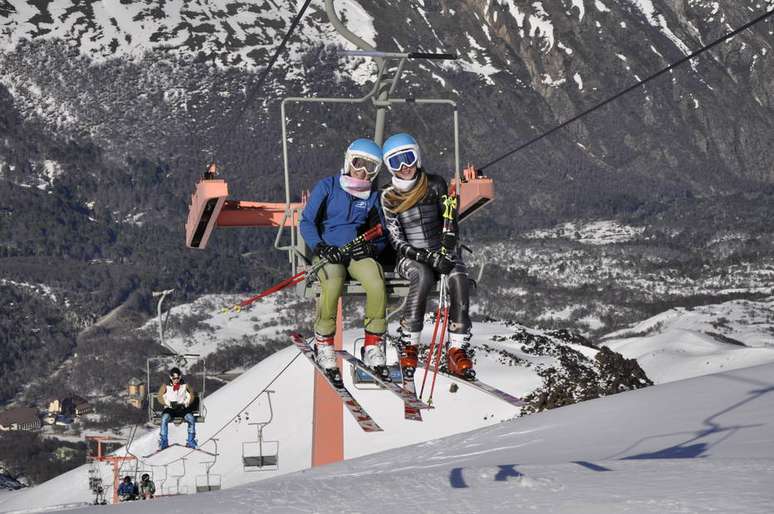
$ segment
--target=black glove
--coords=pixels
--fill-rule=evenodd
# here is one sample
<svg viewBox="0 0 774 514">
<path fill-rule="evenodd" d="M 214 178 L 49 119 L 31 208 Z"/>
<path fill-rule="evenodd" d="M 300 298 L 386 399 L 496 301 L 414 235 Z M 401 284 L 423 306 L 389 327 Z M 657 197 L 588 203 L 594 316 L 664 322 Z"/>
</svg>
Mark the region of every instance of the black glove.
<svg viewBox="0 0 774 514">
<path fill-rule="evenodd" d="M 409 258 L 421 263 L 429 263 L 429 252 L 424 249 L 419 249 L 412 247 L 408 247 L 405 251 L 404 255 Z"/>
<path fill-rule="evenodd" d="M 318 256 L 332 264 L 339 264 L 344 263 L 345 257 L 341 251 L 337 247 L 329 245 L 325 243 L 320 243 L 314 248 L 314 253 Z"/>
<path fill-rule="evenodd" d="M 428 264 L 439 273 L 445 275 L 450 273 L 453 269 L 455 265 L 454 261 L 450 257 L 439 252 L 430 252 L 429 257 Z"/>
<path fill-rule="evenodd" d="M 357 261 L 362 259 L 371 258 L 375 257 L 377 253 L 376 248 L 373 244 L 368 241 L 362 241 L 361 243 L 353 247 L 350 253 L 351 258 Z"/>
<path fill-rule="evenodd" d="M 456 247 L 458 240 L 456 233 L 452 232 L 443 232 L 441 239 L 441 246 L 446 249 L 448 253 L 453 253 Z"/>
</svg>

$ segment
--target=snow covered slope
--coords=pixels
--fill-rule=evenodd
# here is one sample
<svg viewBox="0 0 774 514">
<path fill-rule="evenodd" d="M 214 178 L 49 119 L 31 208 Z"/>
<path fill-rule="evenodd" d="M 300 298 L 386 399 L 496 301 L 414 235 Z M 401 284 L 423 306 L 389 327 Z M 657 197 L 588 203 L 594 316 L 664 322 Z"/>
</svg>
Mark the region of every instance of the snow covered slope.
<svg viewBox="0 0 774 514">
<path fill-rule="evenodd" d="M 157 431 L 149 431 L 137 436 L 129 446 L 130 453 L 139 457 L 139 461 L 126 462 L 121 473 L 133 475 L 144 471 L 152 474 L 162 494 L 193 493 L 198 485 L 207 484 L 206 469 L 209 465 L 210 483 L 219 483 L 225 488 L 308 468 L 311 464 L 313 368 L 293 346 L 269 357 L 206 399 L 207 421 L 197 427 L 200 447 L 207 452 L 219 454 L 214 464 L 212 455 L 177 447 L 146 458 L 157 448 Z M 345 459 L 495 424 L 518 415 L 519 409 L 477 391 L 464 388 L 454 394 L 449 392 L 449 380 L 439 376 L 434 396 L 435 410 L 423 414 L 424 422 L 404 421 L 402 401 L 385 391 L 369 389 L 360 391 L 352 385 L 350 373 L 345 373 L 345 384 L 385 431 L 365 434 L 345 411 Z M 94 498 L 88 487 L 88 466 L 82 466 L 34 488 L 5 496 L 0 501 L 0 511 L 34 510 L 89 502 Z M 279 441 L 279 468 L 274 471 L 246 471 L 242 466 L 243 443 L 248 443 L 248 452 L 254 451 L 258 430 L 247 423 L 268 420 L 269 411 L 264 389 L 275 391 L 272 397 L 274 420 L 264 431 L 265 440 Z M 493 383 L 518 394 L 530 391 L 535 383 L 534 372 L 511 375 L 496 372 L 507 368 L 491 363 L 481 369 L 482 376 Z M 170 442 L 185 442 L 185 425 L 171 428 Z M 106 465 L 99 471 L 105 483 L 113 481 Z M 346 337 L 353 341 L 361 332 L 348 331 Z"/>
<path fill-rule="evenodd" d="M 657 386 L 558 409 L 471 432 L 211 494 L 166 499 L 142 504 L 124 504 L 113 509 L 117 512 L 169 513 L 324 512 L 389 512 L 410 507 L 415 512 L 468 513 L 472 512 L 635 513 L 720 512 L 769 513 L 774 496 L 771 486 L 774 475 L 774 365 L 766 365 Z M 76 512 L 100 512 L 91 507 Z"/>
<path fill-rule="evenodd" d="M 210 466 L 209 483 L 220 483 L 224 489 L 309 468 L 310 462 L 312 368 L 292 347 L 266 359 L 206 399 L 207 421 L 197 428 L 203 450 L 214 453 L 217 438 L 218 459 L 177 447 L 148 458 L 157 443 L 155 430 L 136 436 L 129 449 L 142 460 L 125 464 L 121 473 L 132 474 L 144 471 L 152 473 L 162 494 L 190 493 L 207 481 L 206 468 Z M 692 418 L 673 430 L 667 422 L 663 430 L 657 431 L 658 418 L 650 419 L 662 397 L 639 397 L 643 403 L 621 407 L 616 403 L 591 402 L 589 411 L 564 408 L 549 413 L 555 417 L 532 416 L 517 418 L 518 428 L 493 435 L 495 448 L 523 447 L 525 451 L 504 459 L 498 464 L 557 464 L 555 471 L 542 467 L 540 480 L 520 479 L 520 486 L 546 491 L 553 472 L 560 482 L 578 479 L 576 487 L 592 487 L 593 477 L 606 476 L 596 472 L 592 460 L 617 458 L 611 447 L 625 448 L 644 430 L 651 430 L 653 437 L 635 445 L 627 455 L 657 451 L 654 446 L 685 435 Z M 691 310 L 677 309 L 632 328 L 628 335 L 653 330 L 641 344 L 670 342 L 670 357 L 647 371 L 665 382 L 719 369 L 733 352 L 741 352 L 751 364 L 774 363 L 774 348 L 764 347 L 767 313 L 771 311 L 769 302 L 730 302 Z M 344 373 L 347 385 L 385 432 L 365 435 L 345 413 L 345 457 L 354 458 L 423 441 L 422 452 L 444 451 L 448 444 L 436 438 L 501 424 L 513 427 L 509 420 L 518 415 L 517 409 L 463 386 L 456 394 L 449 393 L 449 383 L 441 376 L 435 390 L 435 411 L 424 413 L 424 423 L 404 421 L 401 402 L 385 391 L 355 389 L 348 373 Z M 540 331 L 512 323 L 492 322 L 474 324 L 475 365 L 481 379 L 516 395 L 525 396 L 541 385 L 539 370 L 559 365 L 556 352 L 561 349 L 573 353 L 579 366 L 589 366 L 598 351 L 573 341 L 565 333 Z M 0 500 L 0 512 L 37 510 L 92 501 L 88 486 L 88 468 L 83 466 L 37 487 L 4 495 Z M 257 429 L 247 423 L 268 419 L 267 388 L 273 391 L 274 422 L 265 429 L 265 439 L 279 442 L 279 470 L 254 473 L 242 468 L 243 442 L 252 451 Z M 701 331 L 725 319 L 726 329 L 715 329 L 733 340 L 748 334 L 748 341 L 759 341 L 759 348 L 748 348 L 720 342 L 700 358 L 713 364 L 699 367 L 696 354 L 689 351 Z M 498 470 L 475 462 L 461 477 L 448 475 L 446 479 L 482 488 L 484 496 Z M 628 492 L 635 473 L 652 473 L 658 466 L 643 463 L 635 472 L 628 460 L 601 466 L 616 470 L 623 481 L 619 486 Z M 497 449 L 481 449 L 474 443 L 478 435 L 462 437 L 465 456 L 499 454 Z M 665 395 L 676 410 L 697 391 L 688 387 L 684 401 L 681 388 Z M 461 455 L 447 456 L 427 456 L 427 470 L 463 459 Z M 241 317 L 256 316 L 259 324 L 274 311 L 269 303 Z M 218 325 L 219 314 L 200 320 L 218 333 L 225 325 Z M 678 327 L 660 339 L 647 339 L 667 325 Z M 184 441 L 184 426 L 172 428 L 172 441 Z M 362 333 L 357 329 L 345 333 L 346 341 L 355 341 Z M 513 433 L 531 434 L 527 439 L 512 443 Z M 101 470 L 102 479 L 109 484 L 111 475 L 107 467 Z M 743 330 L 758 325 L 758 339 Z M 699 438 L 700 442 L 715 441 L 713 432 Z M 577 413 L 578 419 L 561 417 L 564 412 Z M 710 384 L 736 379 L 708 378 Z M 734 430 L 718 429 L 720 439 Z M 626 333 L 611 334 L 626 343 Z M 591 426 L 598 417 L 604 430 Z M 623 442 L 616 440 L 619 430 L 625 435 Z M 354 503 L 342 508 L 364 509 Z M 498 480 L 493 483 L 514 492 Z M 686 453 L 698 448 L 691 442 Z M 567 464 L 578 459 L 587 464 Z M 206 349 L 207 341 L 195 339 Z M 405 479 L 394 476 L 396 485 Z M 389 461 L 397 467 L 401 460 Z"/>
<path fill-rule="evenodd" d="M 660 383 L 774 361 L 774 334 L 771 329 L 774 318 L 774 297 L 761 301 L 736 300 L 717 305 L 711 305 L 692 308 L 676 308 L 648 319 L 630 328 L 607 335 L 603 339 L 603 344 L 629 358 L 635 358 L 653 382 Z"/>
</svg>

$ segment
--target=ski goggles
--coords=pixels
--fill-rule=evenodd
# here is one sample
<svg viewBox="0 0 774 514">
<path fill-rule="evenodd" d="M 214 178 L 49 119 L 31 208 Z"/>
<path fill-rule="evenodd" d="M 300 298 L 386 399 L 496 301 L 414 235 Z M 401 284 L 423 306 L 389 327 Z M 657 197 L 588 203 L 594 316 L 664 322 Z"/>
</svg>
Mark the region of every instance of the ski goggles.
<svg viewBox="0 0 774 514">
<path fill-rule="evenodd" d="M 361 157 L 354 156 L 350 161 L 350 167 L 352 170 L 365 171 L 368 176 L 371 176 L 376 174 L 381 163 L 377 162 Z"/>
<path fill-rule="evenodd" d="M 395 172 L 399 171 L 402 166 L 410 167 L 415 165 L 417 162 L 417 154 L 414 150 L 408 149 L 387 157 L 387 164 L 391 171 Z"/>
</svg>

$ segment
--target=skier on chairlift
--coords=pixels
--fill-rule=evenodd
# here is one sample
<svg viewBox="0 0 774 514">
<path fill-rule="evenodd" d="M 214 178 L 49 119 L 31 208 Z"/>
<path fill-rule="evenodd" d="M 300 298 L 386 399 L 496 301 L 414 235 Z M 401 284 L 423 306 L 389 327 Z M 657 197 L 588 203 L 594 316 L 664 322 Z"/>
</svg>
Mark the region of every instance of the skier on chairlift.
<svg viewBox="0 0 774 514">
<path fill-rule="evenodd" d="M 144 473 L 141 477 L 141 481 L 139 487 L 139 497 L 143 500 L 153 499 L 155 495 L 156 490 L 154 482 L 151 479 L 149 473 Z"/>
<path fill-rule="evenodd" d="M 366 292 L 364 358 L 366 364 L 383 376 L 389 375 L 381 342 L 386 329 L 386 292 L 382 267 L 375 259 L 387 245 L 386 239 L 382 237 L 372 241 L 365 241 L 346 254 L 338 249 L 370 228 L 382 223 L 384 219 L 374 181 L 379 172 L 382 161 L 382 150 L 373 140 L 357 139 L 349 145 L 345 153 L 344 165 L 339 175 L 324 178 L 316 184 L 303 211 L 299 227 L 305 242 L 313 250 L 316 260 L 324 259 L 328 261 L 319 274 L 321 293 L 318 301 L 315 328 L 317 361 L 335 383 L 342 383 L 336 360 L 334 342 L 338 301 L 343 292 L 345 280 L 348 274 L 361 283 Z"/>
<path fill-rule="evenodd" d="M 131 476 L 126 476 L 118 487 L 117 494 L 120 502 L 131 501 L 137 500 L 138 496 L 138 489 L 136 485 L 132 481 Z"/>
<path fill-rule="evenodd" d="M 168 437 L 168 423 L 175 417 L 183 417 L 187 424 L 188 430 L 188 437 L 186 446 L 190 448 L 197 448 L 195 429 L 196 420 L 192 408 L 195 397 L 195 393 L 190 385 L 186 383 L 179 368 L 175 367 L 170 370 L 169 375 L 170 379 L 168 384 L 162 384 L 157 394 L 158 401 L 164 408 L 161 419 L 159 450 L 164 450 L 169 446 Z"/>
<path fill-rule="evenodd" d="M 447 366 L 450 373 L 468 379 L 474 378 L 473 364 L 465 349 L 470 338 L 469 297 L 469 284 L 466 267 L 458 247 L 456 215 L 451 221 L 452 231 L 443 231 L 444 198 L 448 195 L 447 183 L 441 176 L 428 173 L 423 169 L 419 145 L 410 134 L 400 133 L 387 138 L 383 146 L 383 161 L 392 175 L 391 185 L 383 191 L 382 200 L 388 237 L 396 251 L 398 259 L 396 271 L 410 282 L 409 289 L 400 328 L 401 366 L 409 377 L 417 366 L 417 347 L 422 329 L 428 297 L 440 275 L 447 275 L 450 295 L 449 318 L 449 347 L 447 353 Z"/>
</svg>

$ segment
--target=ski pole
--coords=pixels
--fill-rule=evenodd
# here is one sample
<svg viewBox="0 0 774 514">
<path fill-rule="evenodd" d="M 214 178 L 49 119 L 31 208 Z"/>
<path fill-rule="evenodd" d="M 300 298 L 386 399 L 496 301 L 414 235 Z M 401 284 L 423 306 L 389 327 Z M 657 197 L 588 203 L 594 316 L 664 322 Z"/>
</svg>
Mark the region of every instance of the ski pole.
<svg viewBox="0 0 774 514">
<path fill-rule="evenodd" d="M 427 402 L 431 405 L 433 396 L 436 379 L 438 372 L 444 346 L 445 335 L 448 327 L 449 311 L 448 298 L 446 294 L 447 283 L 448 279 L 446 275 L 441 277 L 441 295 L 444 300 L 442 328 L 438 344 L 438 350 L 429 397 Z"/>
<path fill-rule="evenodd" d="M 233 311 L 238 312 L 260 299 L 270 295 L 287 287 L 300 283 L 304 278 L 306 274 L 306 271 L 302 271 L 280 282 L 258 294 L 244 300 L 228 308 L 224 309 L 226 311 Z"/>
<path fill-rule="evenodd" d="M 433 356 L 434 356 L 436 344 L 436 338 L 440 322 L 441 312 L 441 305 L 439 301 L 439 305 L 436 311 L 436 316 L 433 333 L 427 357 L 424 368 L 425 368 L 422 384 L 420 389 L 420 393 L 419 397 L 421 398 L 423 395 L 424 388 L 428 373 L 431 366 Z"/>
<path fill-rule="evenodd" d="M 224 312 L 233 311 L 238 312 L 260 299 L 270 295 L 292 285 L 296 285 L 305 279 L 311 283 L 316 279 L 317 274 L 322 267 L 329 262 L 325 259 L 321 259 L 307 270 L 302 271 L 288 278 L 283 280 L 271 287 L 230 307 L 224 308 Z M 378 224 L 340 248 L 343 253 L 350 253 L 357 246 L 365 242 L 381 237 L 383 234 L 382 224 Z"/>
</svg>

